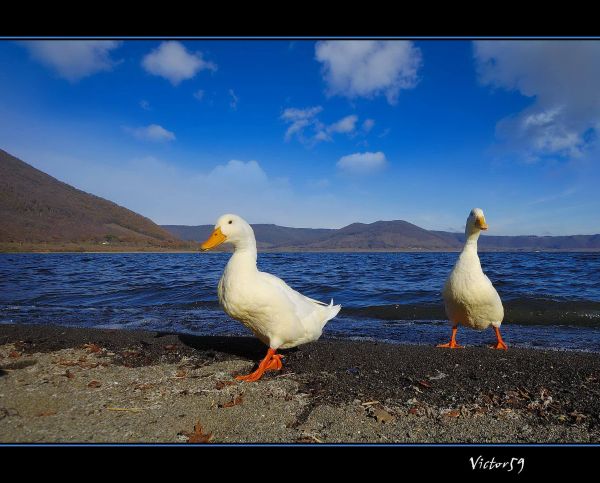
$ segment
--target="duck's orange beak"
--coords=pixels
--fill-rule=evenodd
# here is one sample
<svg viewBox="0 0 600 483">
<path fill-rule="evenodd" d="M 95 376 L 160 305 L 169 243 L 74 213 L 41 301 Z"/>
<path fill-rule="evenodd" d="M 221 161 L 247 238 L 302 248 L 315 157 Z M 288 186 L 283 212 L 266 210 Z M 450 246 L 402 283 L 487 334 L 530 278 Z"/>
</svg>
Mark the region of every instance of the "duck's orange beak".
<svg viewBox="0 0 600 483">
<path fill-rule="evenodd" d="M 478 216 L 475 223 L 477 227 L 478 227 L 482 230 L 487 230 L 488 228 L 488 226 L 483 215 L 479 216 Z"/>
<path fill-rule="evenodd" d="M 200 245 L 200 249 L 203 251 L 206 251 L 216 247 L 221 244 L 225 241 L 227 237 L 221 232 L 221 228 L 217 227 L 212 233 L 207 240 Z"/>
</svg>

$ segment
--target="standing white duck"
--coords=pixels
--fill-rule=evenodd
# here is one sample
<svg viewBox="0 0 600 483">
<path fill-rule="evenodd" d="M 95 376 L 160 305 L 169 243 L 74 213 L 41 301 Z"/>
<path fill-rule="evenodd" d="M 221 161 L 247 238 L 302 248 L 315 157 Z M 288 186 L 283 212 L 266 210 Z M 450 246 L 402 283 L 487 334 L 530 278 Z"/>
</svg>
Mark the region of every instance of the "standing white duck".
<svg viewBox="0 0 600 483">
<path fill-rule="evenodd" d="M 502 339 L 500 332 L 500 326 L 504 317 L 504 310 L 500 297 L 487 276 L 483 273 L 477 251 L 477 242 L 481 230 L 487 230 L 488 226 L 486 223 L 483 211 L 478 208 L 474 208 L 468 217 L 465 230 L 466 242 L 457 262 L 444 285 L 443 291 L 446 313 L 452 325 L 452 335 L 449 343 L 437 345 L 438 347 L 453 348 L 462 348 L 456 341 L 456 333 L 459 324 L 478 330 L 482 330 L 492 325 L 496 333 L 497 344 L 491 348 L 507 350 L 507 346 Z"/>
<path fill-rule="evenodd" d="M 243 376 L 237 376 L 236 379 L 251 382 L 260 379 L 266 370 L 278 370 L 282 368 L 281 355 L 275 353 L 279 349 L 290 348 L 316 340 L 321 336 L 322 330 L 326 323 L 337 315 L 342 305 L 326 304 L 309 298 L 292 289 L 282 280 L 275 276 L 257 269 L 257 252 L 255 236 L 252 227 L 241 217 L 227 213 L 219 218 L 211 235 L 201 246 L 202 252 L 211 249 L 223 243 L 233 244 L 234 252 L 229 261 L 218 284 L 218 296 L 220 304 L 228 315 L 241 322 L 253 332 L 261 341 L 269 346 L 267 354 L 253 373 Z"/>
</svg>

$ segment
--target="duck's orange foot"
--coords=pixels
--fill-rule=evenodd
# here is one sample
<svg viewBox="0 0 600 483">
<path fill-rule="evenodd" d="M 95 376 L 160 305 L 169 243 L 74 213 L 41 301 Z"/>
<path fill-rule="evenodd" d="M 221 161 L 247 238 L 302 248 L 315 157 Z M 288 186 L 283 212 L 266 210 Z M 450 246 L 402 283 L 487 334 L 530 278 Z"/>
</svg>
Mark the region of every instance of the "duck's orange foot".
<svg viewBox="0 0 600 483">
<path fill-rule="evenodd" d="M 444 348 L 456 349 L 463 348 L 465 347 L 460 345 L 456 342 L 456 334 L 458 326 L 453 326 L 452 329 L 452 333 L 450 342 L 445 344 L 439 344 L 435 347 Z"/>
<path fill-rule="evenodd" d="M 460 345 L 454 341 L 450 341 L 449 343 L 443 344 L 439 344 L 435 347 L 443 348 L 458 349 L 462 349 L 465 347 Z"/>
<path fill-rule="evenodd" d="M 282 370 L 283 366 L 281 360 L 283 356 L 279 354 L 274 354 L 272 357 L 265 370 Z"/>
<path fill-rule="evenodd" d="M 257 369 L 257 370 L 247 375 L 240 375 L 235 377 L 235 379 L 239 381 L 250 382 L 254 382 L 260 379 L 264 373 L 264 370 Z"/>
<path fill-rule="evenodd" d="M 500 331 L 498 327 L 494 327 L 494 330 L 497 338 L 497 342 L 495 346 L 490 346 L 491 349 L 508 350 L 508 347 L 501 337 Z"/>
<path fill-rule="evenodd" d="M 275 354 L 275 350 L 270 348 L 267 353 L 265 357 L 261 362 L 258 367 L 255 371 L 247 375 L 240 375 L 235 377 L 236 380 L 247 382 L 254 382 L 260 379 L 264 374 L 268 370 L 281 370 L 283 366 L 281 360 L 283 356 L 279 354 Z"/>
<path fill-rule="evenodd" d="M 494 345 L 490 346 L 491 349 L 508 350 L 508 346 L 503 341 L 499 341 Z"/>
</svg>

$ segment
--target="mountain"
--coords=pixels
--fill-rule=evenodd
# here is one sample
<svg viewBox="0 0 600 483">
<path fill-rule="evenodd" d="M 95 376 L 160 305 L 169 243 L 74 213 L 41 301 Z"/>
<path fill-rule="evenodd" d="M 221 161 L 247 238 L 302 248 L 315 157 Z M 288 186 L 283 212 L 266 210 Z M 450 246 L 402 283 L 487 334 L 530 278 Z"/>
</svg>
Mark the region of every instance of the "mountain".
<svg viewBox="0 0 600 483">
<path fill-rule="evenodd" d="M 0 149 L 0 247 L 4 250 L 33 248 L 70 249 L 84 248 L 113 249 L 128 247 L 141 248 L 176 248 L 182 246 L 182 241 L 147 218 L 107 200 L 77 189 L 50 176 Z"/>
<path fill-rule="evenodd" d="M 198 250 L 197 242 L 203 241 L 212 233 L 213 226 L 157 225 L 147 218 L 107 200 L 77 189 L 42 172 L 0 149 L 0 251 L 76 250 L 76 251 Z M 253 224 L 259 249 L 269 251 L 450 251 L 461 250 L 465 234 L 426 230 L 406 221 L 395 220 L 370 223 L 355 223 L 339 229 L 292 228 L 269 224 Z M 479 246 L 481 250 L 500 251 L 556 251 L 600 250 L 600 235 L 547 236 L 481 236 Z"/>
<path fill-rule="evenodd" d="M 252 224 L 254 230 L 257 242 L 257 247 L 264 249 L 291 246 L 301 246 L 321 240 L 337 230 L 333 229 L 323 229 L 297 228 L 285 227 L 272 224 Z M 166 230 L 181 240 L 186 240 L 200 242 L 206 240 L 211 233 L 214 227 L 213 225 L 185 226 L 187 225 L 160 225 Z"/>
<path fill-rule="evenodd" d="M 311 248 L 332 249 L 340 250 L 348 248 L 359 249 L 387 250 L 392 249 L 417 249 L 440 250 L 459 247 L 458 243 L 453 243 L 429 231 L 408 222 L 400 220 L 393 221 L 378 221 L 370 224 L 354 223 L 343 228 L 336 230 L 327 237 L 310 244 Z"/>
<path fill-rule="evenodd" d="M 464 234 L 440 231 L 426 230 L 403 220 L 379 221 L 369 224 L 355 223 L 339 229 L 324 229 L 294 228 L 262 224 L 252 225 L 257 239 L 257 246 L 261 249 L 271 251 L 456 251 L 461 249 L 464 243 Z M 600 250 L 600 235 L 546 236 L 490 236 L 483 233 L 479 240 L 479 248 L 483 251 L 559 251 Z M 164 228 L 182 240 L 201 242 L 208 238 L 213 229 L 212 225 L 187 226 L 182 225 L 163 225 Z"/>
</svg>

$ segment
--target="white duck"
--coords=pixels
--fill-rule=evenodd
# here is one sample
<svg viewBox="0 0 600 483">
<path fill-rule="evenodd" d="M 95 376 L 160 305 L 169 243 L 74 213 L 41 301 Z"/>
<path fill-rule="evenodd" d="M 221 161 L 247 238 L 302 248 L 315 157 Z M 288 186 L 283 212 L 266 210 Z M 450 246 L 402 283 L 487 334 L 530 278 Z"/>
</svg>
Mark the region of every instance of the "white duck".
<svg viewBox="0 0 600 483">
<path fill-rule="evenodd" d="M 236 379 L 250 382 L 260 379 L 266 370 L 278 370 L 282 369 L 281 356 L 276 351 L 317 340 L 321 335 L 323 328 L 328 321 L 336 316 L 341 309 L 341 305 L 326 304 L 309 298 L 292 289 L 282 280 L 275 276 L 257 269 L 257 252 L 255 236 L 252 227 L 241 217 L 228 213 L 219 218 L 211 235 L 200 247 L 204 251 L 211 249 L 223 243 L 233 244 L 234 252 L 229 261 L 218 284 L 218 296 L 220 304 L 228 315 L 241 322 L 253 332 L 261 341 L 269 346 L 267 354 L 254 372 L 245 376 L 237 376 Z"/>
<path fill-rule="evenodd" d="M 462 348 L 456 341 L 456 333 L 459 324 L 478 330 L 482 330 L 492 325 L 496 333 L 497 344 L 491 348 L 507 350 L 507 346 L 502 339 L 500 332 L 500 328 L 504 315 L 503 305 L 499 296 L 488 277 L 483 273 L 477 251 L 477 242 L 481 230 L 487 230 L 488 226 L 486 223 L 483 211 L 475 207 L 471 212 L 467 220 L 465 232 L 466 240 L 463 250 L 456 264 L 446 282 L 442 292 L 445 304 L 446 313 L 452 324 L 452 335 L 449 343 L 437 345 L 438 347 L 453 348 Z"/>
</svg>

